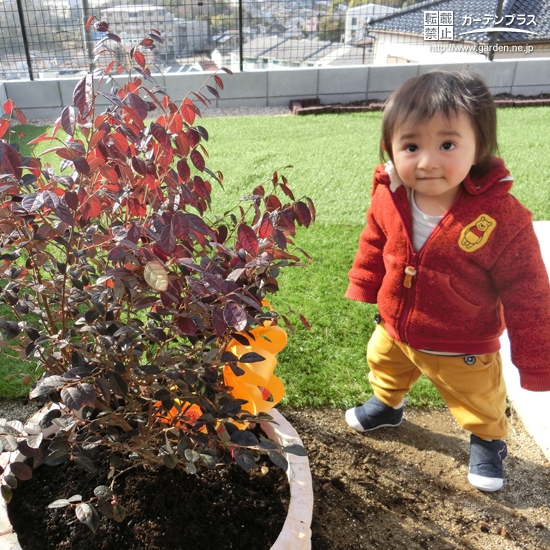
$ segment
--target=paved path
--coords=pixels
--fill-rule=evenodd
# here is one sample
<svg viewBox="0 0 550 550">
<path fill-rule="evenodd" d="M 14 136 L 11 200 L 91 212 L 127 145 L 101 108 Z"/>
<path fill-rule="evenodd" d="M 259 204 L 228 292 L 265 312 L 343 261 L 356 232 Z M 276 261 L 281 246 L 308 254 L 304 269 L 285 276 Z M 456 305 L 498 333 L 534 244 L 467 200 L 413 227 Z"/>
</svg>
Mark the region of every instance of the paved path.
<svg viewBox="0 0 550 550">
<path fill-rule="evenodd" d="M 550 392 L 532 392 L 524 390 L 520 387 L 518 371 L 511 361 L 510 354 L 510 345 L 506 331 L 501 338 L 503 366 L 504 374 L 508 390 L 508 396 L 514 408 L 522 420 L 526 429 L 541 448 L 546 457 L 550 462 Z M 550 274 L 550 221 L 540 221 L 534 223 L 535 229 L 542 251 L 547 270 Z M 550 330 L 550 327 L 534 327 L 533 330 Z M 536 301 L 536 296 L 532 297 Z"/>
</svg>

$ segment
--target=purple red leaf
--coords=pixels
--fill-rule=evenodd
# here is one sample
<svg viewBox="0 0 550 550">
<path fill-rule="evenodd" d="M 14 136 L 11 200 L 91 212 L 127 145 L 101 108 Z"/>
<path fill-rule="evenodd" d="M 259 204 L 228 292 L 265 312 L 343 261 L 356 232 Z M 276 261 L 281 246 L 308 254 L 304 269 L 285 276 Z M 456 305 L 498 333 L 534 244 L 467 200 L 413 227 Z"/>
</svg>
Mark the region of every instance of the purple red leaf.
<svg viewBox="0 0 550 550">
<path fill-rule="evenodd" d="M 109 251 L 108 258 L 109 261 L 113 261 L 124 260 L 126 256 L 127 252 L 121 247 L 116 247 Z"/>
<path fill-rule="evenodd" d="M 190 147 L 194 148 L 195 147 L 200 143 L 201 137 L 200 133 L 196 130 L 192 128 L 188 130 L 187 135 Z"/>
<path fill-rule="evenodd" d="M 142 121 L 146 119 L 149 112 L 149 108 L 147 103 L 140 97 L 137 94 L 131 93 L 128 96 L 129 102 L 132 109 L 139 117 Z"/>
<path fill-rule="evenodd" d="M 88 163 L 84 157 L 77 157 L 73 159 L 73 163 L 76 170 L 80 173 L 86 176 L 90 174 L 90 167 Z"/>
<path fill-rule="evenodd" d="M 176 167 L 179 176 L 184 183 L 188 181 L 190 179 L 191 171 L 187 162 L 185 159 L 180 159 L 177 163 Z"/>
<path fill-rule="evenodd" d="M 93 82 L 91 74 L 87 74 L 76 84 L 73 94 L 73 98 L 74 104 L 79 110 L 82 117 L 86 118 L 88 115 L 92 106 L 93 94 Z"/>
<path fill-rule="evenodd" d="M 25 196 L 21 202 L 21 206 L 28 212 L 34 212 L 40 209 L 44 204 L 44 198 L 42 193 L 32 193 Z"/>
<path fill-rule="evenodd" d="M 197 332 L 197 325 L 193 321 L 193 320 L 188 317 L 179 317 L 177 323 L 179 328 L 184 335 L 189 336 L 194 336 Z"/>
<path fill-rule="evenodd" d="M 0 138 L 2 138 L 10 128 L 10 124 L 8 120 L 4 119 L 2 120 L 0 120 Z"/>
<path fill-rule="evenodd" d="M 168 225 L 162 230 L 160 243 L 164 252 L 167 254 L 171 254 L 173 252 L 176 245 L 176 237 L 174 233 L 171 225 Z"/>
<path fill-rule="evenodd" d="M 66 106 L 62 111 L 61 116 L 61 124 L 63 129 L 68 135 L 73 136 L 75 131 L 75 115 L 74 108 L 70 106 Z"/>
<path fill-rule="evenodd" d="M 276 195 L 270 195 L 265 198 L 265 205 L 266 209 L 269 213 L 274 211 L 282 208 L 282 205 L 279 199 Z"/>
<path fill-rule="evenodd" d="M 223 312 L 223 318 L 229 327 L 231 327 L 240 332 L 244 331 L 247 325 L 247 317 L 246 313 L 242 307 L 238 305 L 235 301 L 230 300 L 226 302 Z"/>
<path fill-rule="evenodd" d="M 198 150 L 194 149 L 190 154 L 190 157 L 193 164 L 199 171 L 204 171 L 205 165 L 205 161 L 202 155 L 201 154 Z"/>
<path fill-rule="evenodd" d="M 253 229 L 247 225 L 241 224 L 238 229 L 237 234 L 237 240 L 236 245 L 238 248 L 242 248 L 250 254 L 256 256 L 259 250 L 259 246 L 258 239 Z"/>
<path fill-rule="evenodd" d="M 27 121 L 26 117 L 22 111 L 17 107 L 14 107 L 13 111 L 17 119 L 20 123 L 24 125 Z"/>
<path fill-rule="evenodd" d="M 311 198 L 307 197 L 305 197 L 305 199 L 308 204 L 309 209 L 311 216 L 313 222 L 315 222 L 316 216 L 316 210 L 313 202 Z"/>
<path fill-rule="evenodd" d="M 206 87 L 211 94 L 215 97 L 219 99 L 220 97 L 219 93 L 214 87 L 207 85 Z"/>
<path fill-rule="evenodd" d="M 296 204 L 296 211 L 298 222 L 302 225 L 308 228 L 312 220 L 311 214 L 306 204 L 299 200 Z"/>
<path fill-rule="evenodd" d="M 214 309 L 212 317 L 212 322 L 214 330 L 217 336 L 222 336 L 226 331 L 228 327 L 226 321 L 225 321 L 223 312 L 218 309 Z"/>
<path fill-rule="evenodd" d="M 6 114 L 10 114 L 11 113 L 14 106 L 14 104 L 13 100 L 9 99 L 5 101 L 3 105 L 3 109 Z"/>
<path fill-rule="evenodd" d="M 151 133 L 163 148 L 165 150 L 169 150 L 171 147 L 170 142 L 170 138 L 164 127 L 154 121 L 150 126 Z"/>
<path fill-rule="evenodd" d="M 260 224 L 259 235 L 261 239 L 267 239 L 273 232 L 274 228 L 268 213 L 264 213 Z"/>
<path fill-rule="evenodd" d="M 189 236 L 189 222 L 187 218 L 184 213 L 180 212 L 176 212 L 173 217 L 171 221 L 173 233 L 179 239 L 183 241 L 187 240 Z"/>
<path fill-rule="evenodd" d="M 290 199 L 294 201 L 295 199 L 295 198 L 292 192 L 288 186 L 284 183 L 282 184 L 280 184 L 280 188 L 283 190 L 284 194 L 288 196 Z"/>
</svg>

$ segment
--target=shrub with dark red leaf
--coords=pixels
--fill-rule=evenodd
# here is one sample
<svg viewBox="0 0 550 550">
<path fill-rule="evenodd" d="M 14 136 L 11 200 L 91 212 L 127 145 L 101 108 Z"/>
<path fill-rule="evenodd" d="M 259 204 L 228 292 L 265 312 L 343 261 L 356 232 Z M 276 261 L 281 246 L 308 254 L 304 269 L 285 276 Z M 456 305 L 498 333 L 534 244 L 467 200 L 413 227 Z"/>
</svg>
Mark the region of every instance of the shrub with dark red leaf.
<svg viewBox="0 0 550 550">
<path fill-rule="evenodd" d="M 151 48 L 162 39 L 157 31 L 151 31 L 139 45 L 126 52 L 106 22 L 90 19 L 87 26 L 107 33 L 96 47 L 97 56 L 112 52 L 114 60 L 80 80 L 74 90 L 73 105 L 64 107 L 50 134 L 41 135 L 29 143 L 52 142 L 47 152 L 61 158 L 62 174 L 55 173 L 42 157 L 23 157 L 10 139 L 9 121 L 23 116 L 10 99 L 5 103 L 0 142 L 0 297 L 12 311 L 0 323 L 2 346 L 17 351 L 22 359 L 37 362 L 42 374 L 30 392 L 30 398 L 46 398 L 62 407 L 47 414 L 42 427 L 55 422 L 60 429 L 53 437 L 42 437 L 40 427 L 13 422 L 0 423 L 0 435 L 4 451 L 25 448 L 35 467 L 43 463 L 54 465 L 70 460 L 93 472 L 93 447 L 108 446 L 121 457 L 114 469 L 145 463 L 183 468 L 190 472 L 235 460 L 248 469 L 259 452 L 268 452 L 277 464 L 285 463 L 281 448 L 239 434 L 247 423 L 270 417 L 249 414 L 224 382 L 223 370 L 227 360 L 226 344 L 233 339 L 248 341 L 244 334 L 268 320 L 275 323 L 279 316 L 265 305 L 266 293 L 277 291 L 276 279 L 282 267 L 301 264 L 293 245 L 296 224 L 308 227 L 316 215 L 310 198 L 295 200 L 287 179 L 276 172 L 221 218 L 211 214 L 212 187 L 223 183 L 223 175 L 207 166 L 208 131 L 194 122 L 202 115 L 196 101 L 207 106 L 224 86 L 219 74 L 211 76 L 202 88 L 177 104 L 154 81 L 148 63 Z M 80 519 L 95 529 L 95 505 L 120 519 L 124 514 L 99 489 L 89 503 L 63 502 L 55 506 L 73 505 Z M 18 467 L 2 474 L 2 495 L 9 501 L 15 477 L 26 480 L 33 470 Z M 109 106 L 103 110 L 98 100 L 107 98 Z M 113 80 L 110 92 L 104 91 L 107 80 Z M 233 373 L 243 372 L 232 360 Z"/>
</svg>

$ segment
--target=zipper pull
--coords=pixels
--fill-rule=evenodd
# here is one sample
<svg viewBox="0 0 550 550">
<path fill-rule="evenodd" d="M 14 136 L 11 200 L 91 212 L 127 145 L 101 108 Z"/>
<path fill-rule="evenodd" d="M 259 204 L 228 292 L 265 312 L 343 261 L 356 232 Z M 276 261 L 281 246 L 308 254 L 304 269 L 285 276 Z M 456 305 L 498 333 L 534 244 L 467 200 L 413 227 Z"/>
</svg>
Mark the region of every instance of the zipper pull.
<svg viewBox="0 0 550 550">
<path fill-rule="evenodd" d="M 417 269 L 411 266 L 407 266 L 405 269 L 405 278 L 403 283 L 404 287 L 409 288 L 411 287 L 412 281 L 412 277 L 414 277 L 417 273 Z"/>
</svg>

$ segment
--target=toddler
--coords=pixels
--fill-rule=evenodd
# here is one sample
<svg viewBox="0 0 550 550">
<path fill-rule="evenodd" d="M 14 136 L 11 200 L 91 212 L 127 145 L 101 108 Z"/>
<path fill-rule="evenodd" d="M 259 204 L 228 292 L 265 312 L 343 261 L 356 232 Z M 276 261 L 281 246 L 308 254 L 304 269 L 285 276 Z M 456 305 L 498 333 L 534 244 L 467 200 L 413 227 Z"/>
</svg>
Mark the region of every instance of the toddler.
<svg viewBox="0 0 550 550">
<path fill-rule="evenodd" d="M 496 157 L 496 112 L 491 94 L 481 77 L 474 73 L 434 71 L 407 81 L 394 92 L 386 104 L 382 125 L 381 154 L 390 160 L 374 170 L 371 204 L 352 269 L 346 298 L 378 304 L 377 326 L 367 347 L 369 379 L 374 395 L 362 405 L 346 411 L 346 422 L 359 433 L 402 423 L 404 396 L 423 373 L 435 386 L 462 427 L 471 433 L 469 482 L 481 491 L 498 491 L 504 484 L 502 462 L 506 455 L 506 445 L 502 440 L 507 435 L 506 394 L 499 352 L 499 336 L 507 326 L 512 347 L 512 360 L 519 370 L 522 388 L 533 391 L 550 391 L 550 285 L 532 224 L 531 213 L 510 194 L 512 179 L 502 160 Z"/>
</svg>

